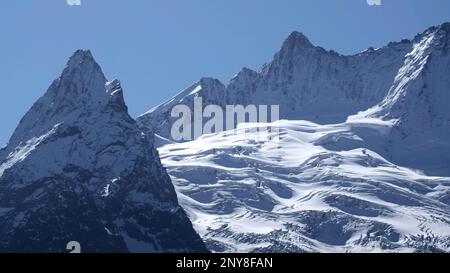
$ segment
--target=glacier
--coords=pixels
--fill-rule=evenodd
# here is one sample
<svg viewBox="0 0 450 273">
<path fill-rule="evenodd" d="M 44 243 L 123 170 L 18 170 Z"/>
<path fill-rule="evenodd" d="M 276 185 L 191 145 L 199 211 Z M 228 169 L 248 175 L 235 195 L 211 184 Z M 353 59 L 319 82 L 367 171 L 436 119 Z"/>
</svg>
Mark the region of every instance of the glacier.
<svg viewBox="0 0 450 273">
<path fill-rule="evenodd" d="M 272 61 L 256 71 L 244 67 L 226 86 L 217 79 L 203 78 L 168 101 L 148 111 L 136 120 L 144 132 L 154 135 L 162 160 L 177 190 L 180 203 L 185 209 L 208 248 L 215 252 L 450 252 L 450 112 L 448 106 L 450 99 L 450 22 L 430 28 L 410 39 L 393 42 L 379 49 L 370 48 L 358 54 L 346 56 L 314 45 L 301 32 L 292 32 Z M 193 107 L 194 98 L 201 96 L 205 105 L 237 105 L 280 105 L 281 121 L 268 125 L 279 128 L 280 139 L 275 141 L 271 132 L 253 134 L 248 132 L 249 128 L 264 127 L 268 124 L 241 124 L 231 132 L 217 132 L 186 143 L 175 143 L 170 135 L 171 110 L 177 103 Z"/>
<path fill-rule="evenodd" d="M 279 140 L 269 132 L 254 134 L 228 132 L 206 135 L 192 142 L 167 144 L 159 148 L 163 165 L 167 167 L 177 190 L 180 203 L 187 211 L 197 230 L 211 250 L 216 252 L 450 252 L 450 178 L 428 176 L 420 172 L 393 164 L 369 149 L 337 149 L 341 138 L 362 140 L 351 131 L 352 124 L 319 125 L 308 121 L 293 121 L 283 120 L 269 126 L 279 126 Z M 244 131 L 262 124 L 248 124 L 235 129 Z"/>
<path fill-rule="evenodd" d="M 287 39 L 280 50 L 274 57 L 273 61 L 263 66 L 258 73 L 245 67 L 226 86 L 216 79 L 204 78 L 181 92 L 171 99 L 137 118 L 140 127 L 150 135 L 154 133 L 165 139 L 171 139 L 170 130 L 175 119 L 170 114 L 172 108 L 180 103 L 192 107 L 195 96 L 201 96 L 205 105 L 220 105 L 224 110 L 226 105 L 280 105 L 280 118 L 291 120 L 306 120 L 321 124 L 344 123 L 349 117 L 368 110 L 364 115 L 368 117 L 379 117 L 383 120 L 397 120 L 386 137 L 378 139 L 376 145 L 365 143 L 389 160 L 397 164 L 423 170 L 431 175 L 450 175 L 450 144 L 448 136 L 450 132 L 450 114 L 446 104 L 449 100 L 450 81 L 448 75 L 450 70 L 448 45 L 450 40 L 450 23 L 445 23 L 439 26 L 432 27 L 410 40 L 405 39 L 399 42 L 392 42 L 380 49 L 371 48 L 359 54 L 346 56 L 315 46 L 300 32 L 293 32 Z M 415 154 L 421 154 L 421 160 L 416 159 Z"/>
<path fill-rule="evenodd" d="M 78 241 L 85 252 L 450 252 L 450 112 L 447 105 L 450 100 L 450 22 L 430 28 L 412 38 L 390 43 L 384 47 L 346 56 L 315 45 L 301 32 L 292 32 L 269 64 L 264 64 L 258 72 L 244 67 L 227 85 L 206 76 L 165 102 L 134 119 L 128 113 L 120 81 L 108 81 L 89 50 L 77 50 L 69 60 L 61 75 L 23 117 L 6 146 L 0 149 L 0 252 L 66 252 L 66 243 Z M 281 119 L 272 123 L 240 124 L 231 131 L 204 135 L 193 141 L 177 143 L 172 140 L 170 130 L 174 120 L 169 112 L 179 103 L 192 107 L 197 97 L 202 97 L 203 105 L 279 105 Z M 278 130 L 253 130 L 269 126 Z"/>
</svg>

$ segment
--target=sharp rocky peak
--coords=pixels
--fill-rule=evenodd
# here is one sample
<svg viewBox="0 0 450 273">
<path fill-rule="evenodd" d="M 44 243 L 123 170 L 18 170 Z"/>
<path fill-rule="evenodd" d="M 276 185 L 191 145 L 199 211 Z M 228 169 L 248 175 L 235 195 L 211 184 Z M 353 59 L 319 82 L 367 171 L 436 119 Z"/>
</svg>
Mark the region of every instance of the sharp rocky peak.
<svg viewBox="0 0 450 273">
<path fill-rule="evenodd" d="M 85 63 L 96 63 L 91 51 L 86 49 L 79 49 L 75 51 L 75 52 L 70 58 L 67 64 L 69 66 L 76 66 Z"/>
<path fill-rule="evenodd" d="M 430 35 L 435 35 L 433 36 L 439 35 L 447 37 L 450 32 L 450 22 L 445 22 L 439 25 L 433 26 L 427 29 L 423 32 L 417 34 L 412 41 L 412 42 L 416 43 L 421 41 L 424 37 L 426 37 Z"/>
<path fill-rule="evenodd" d="M 202 91 L 201 94 L 205 95 L 207 93 L 212 95 L 216 92 L 220 93 L 226 89 L 225 85 L 219 80 L 214 78 L 208 77 L 204 77 L 200 79 L 200 80 L 197 84 L 196 88 L 200 87 Z M 191 92 L 191 94 L 195 94 L 193 93 Z"/>
<path fill-rule="evenodd" d="M 327 51 L 321 47 L 313 45 L 307 37 L 302 33 L 297 31 L 293 31 L 284 42 L 280 50 L 275 54 L 274 59 L 270 65 L 268 70 L 264 71 L 263 74 L 270 71 L 273 66 L 291 62 L 295 59 L 302 56 L 310 58 L 318 54 L 326 53 Z"/>
<path fill-rule="evenodd" d="M 291 51 L 296 49 L 307 48 L 313 48 L 314 46 L 310 41 L 303 33 L 297 31 L 293 31 L 288 37 L 285 41 L 282 47 L 282 51 L 287 51 L 285 50 Z"/>
<path fill-rule="evenodd" d="M 22 119 L 11 139 L 9 144 L 17 144 L 22 141 L 38 136 L 42 135 L 52 129 L 55 124 L 62 123 L 71 123 L 80 122 L 90 117 L 101 114 L 103 110 L 108 111 L 121 112 L 127 110 L 123 97 L 122 89 L 118 80 L 108 82 L 101 68 L 89 50 L 77 50 L 70 58 L 60 77 L 54 81 L 47 91 L 32 107 Z"/>
<path fill-rule="evenodd" d="M 249 68 L 245 67 L 241 69 L 241 70 L 233 79 L 244 77 L 255 77 L 259 75 L 259 73 Z"/>
<path fill-rule="evenodd" d="M 228 88 L 232 89 L 234 88 L 238 88 L 243 85 L 247 85 L 252 84 L 260 77 L 259 73 L 251 69 L 244 67 L 240 72 L 233 77 L 229 84 Z"/>
<path fill-rule="evenodd" d="M 157 150 L 152 147 L 151 141 L 143 134 L 134 120 L 128 115 L 119 80 L 108 82 L 89 51 L 79 49 L 70 59 L 61 76 L 52 85 L 43 97 L 38 100 L 23 118 L 6 149 L 0 151 L 0 208 L 10 208 L 7 213 L 0 213 L 0 252 L 31 252 L 35 253 L 66 252 L 64 245 L 75 239 L 81 244 L 84 252 L 207 252 L 206 248 L 184 212 L 178 204 L 177 197 L 170 179 L 160 162 Z"/>
<path fill-rule="evenodd" d="M 86 75 L 93 74 L 99 78 L 106 81 L 106 79 L 100 66 L 96 61 L 90 50 L 85 50 L 79 49 L 70 57 L 67 63 L 61 76 L 62 79 L 69 79 L 74 73 L 78 73 Z"/>
<path fill-rule="evenodd" d="M 204 77 L 200 79 L 199 84 L 203 86 L 204 87 L 208 87 L 220 85 L 224 85 L 220 82 L 220 80 L 214 78 L 208 77 Z"/>
</svg>

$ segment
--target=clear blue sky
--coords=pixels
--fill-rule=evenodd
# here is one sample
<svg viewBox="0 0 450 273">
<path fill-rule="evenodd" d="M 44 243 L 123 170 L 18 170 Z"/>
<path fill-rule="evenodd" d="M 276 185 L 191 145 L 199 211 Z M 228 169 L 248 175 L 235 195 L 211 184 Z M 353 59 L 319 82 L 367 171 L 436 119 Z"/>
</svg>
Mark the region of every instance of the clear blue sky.
<svg viewBox="0 0 450 273">
<path fill-rule="evenodd" d="M 132 0 L 82 0 L 82 6 L 68 6 L 65 0 L 4 0 L 0 7 L 0 114 L 1 120 L 0 145 L 5 144 L 20 119 L 36 99 L 44 93 L 52 80 L 60 74 L 69 56 L 78 48 L 90 48 L 109 79 L 118 78 L 122 81 L 128 106 L 132 115 L 136 116 L 165 100 L 203 76 L 217 77 L 225 83 L 244 66 L 255 69 L 271 59 L 289 33 L 295 30 L 304 32 L 315 44 L 347 54 L 359 52 L 371 46 L 380 47 L 393 40 L 409 38 L 431 26 L 450 20 L 450 0 L 382 0 L 382 7 L 367 6 L 366 0 Z"/>
</svg>

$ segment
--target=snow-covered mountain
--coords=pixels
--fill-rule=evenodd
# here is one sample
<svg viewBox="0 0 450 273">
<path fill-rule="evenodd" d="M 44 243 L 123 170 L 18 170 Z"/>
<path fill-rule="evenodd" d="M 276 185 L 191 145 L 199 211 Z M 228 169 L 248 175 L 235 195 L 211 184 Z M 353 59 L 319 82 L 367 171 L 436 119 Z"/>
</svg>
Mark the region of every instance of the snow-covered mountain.
<svg viewBox="0 0 450 273">
<path fill-rule="evenodd" d="M 89 51 L 79 50 L 72 56 L 62 74 L 22 119 L 6 147 L 0 149 L 0 252 L 64 252 L 68 241 L 80 241 L 83 252 L 195 252 L 208 250 L 223 252 L 450 252 L 450 112 L 446 104 L 450 101 L 450 58 L 449 53 L 450 23 L 428 29 L 414 38 L 350 56 L 344 56 L 314 45 L 301 33 L 295 32 L 290 35 L 272 61 L 258 72 L 244 68 L 226 86 L 216 79 L 204 78 L 171 99 L 134 120 L 129 116 L 119 80 L 108 82 Z M 174 119 L 169 115 L 175 105 L 184 104 L 192 108 L 195 97 L 202 97 L 204 105 L 279 105 L 281 121 L 269 123 L 280 130 L 241 134 L 247 128 L 264 127 L 268 124 L 248 124 L 228 132 L 205 135 L 192 142 L 172 143 L 170 133 Z"/>
<path fill-rule="evenodd" d="M 449 99 L 450 81 L 448 75 L 450 71 L 448 42 L 449 44 L 450 22 L 431 28 L 411 39 L 393 43 L 379 49 L 371 48 L 364 52 L 350 56 L 344 56 L 314 45 L 301 33 L 295 32 L 290 35 L 271 63 L 264 65 L 259 73 L 246 68 L 237 74 L 226 87 L 216 79 L 205 78 L 188 88 L 167 102 L 154 108 L 137 119 L 138 124 L 149 133 L 154 132 L 164 138 L 171 139 L 170 128 L 175 119 L 170 116 L 171 109 L 178 104 L 184 104 L 192 107 L 195 96 L 201 96 L 205 105 L 216 104 L 224 108 L 226 104 L 280 105 L 280 119 L 297 120 L 308 120 L 319 124 L 340 123 L 346 121 L 348 117 L 371 108 L 371 110 L 363 115 L 381 117 L 385 120 L 396 120 L 396 126 L 392 127 L 387 138 L 378 138 L 375 145 L 364 143 L 394 163 L 423 170 L 434 175 L 450 175 L 450 144 L 448 136 L 450 131 L 450 113 L 447 109 L 446 103 Z M 421 159 L 417 161 L 417 155 L 421 153 Z"/>
<path fill-rule="evenodd" d="M 175 119 L 170 117 L 170 111 L 176 104 L 184 104 L 193 107 L 193 98 L 201 95 L 204 105 L 215 104 L 223 107 L 227 104 L 244 104 L 268 105 L 275 104 L 280 105 L 280 116 L 284 119 L 303 119 L 323 123 L 343 121 L 350 115 L 366 109 L 381 101 L 394 80 L 396 74 L 404 61 L 404 56 L 412 49 L 412 43 L 406 40 L 399 43 L 393 43 L 386 47 L 375 51 L 371 49 L 365 52 L 352 56 L 343 56 L 331 51 L 327 51 L 320 47 L 312 45 L 304 35 L 298 32 L 293 32 L 287 39 L 270 64 L 265 64 L 259 73 L 247 68 L 242 69 L 226 86 L 216 79 L 204 78 L 181 92 L 170 100 L 152 109 L 138 118 L 138 122 L 141 126 L 150 130 L 155 130 L 158 135 L 170 139 L 170 126 Z"/>
<path fill-rule="evenodd" d="M 6 147 L 0 150 L 0 252 L 66 252 L 66 245 L 71 241 L 79 241 L 82 252 L 195 252 L 206 251 L 205 245 L 193 228 L 183 209 L 179 206 L 174 188 L 169 177 L 160 162 L 158 153 L 146 136 L 139 130 L 137 124 L 128 114 L 119 80 L 108 82 L 89 51 L 79 50 L 70 59 L 61 76 L 54 81 L 46 93 L 32 107 L 21 121 Z"/>
<path fill-rule="evenodd" d="M 387 139 L 389 143 L 386 148 L 385 156 L 398 164 L 424 170 L 428 173 L 433 174 L 450 176 L 450 109 L 448 105 L 450 98 L 450 22 L 437 27 L 431 28 L 414 40 L 412 51 L 405 56 L 405 61 L 396 76 L 394 83 L 381 103 L 374 107 L 358 115 L 365 117 L 378 117 L 384 120 L 395 120 L 396 124 Z"/>
<path fill-rule="evenodd" d="M 305 36 L 297 32 L 291 34 L 271 63 L 264 65 L 259 73 L 245 68 L 226 86 L 213 79 L 203 79 L 165 103 L 138 117 L 138 125 L 149 133 L 155 132 L 162 160 L 173 180 L 182 206 L 187 210 L 196 229 L 212 251 L 341 252 L 347 251 L 380 252 L 450 252 L 450 111 L 447 104 L 450 100 L 450 22 L 429 29 L 413 38 L 351 56 L 344 56 L 312 45 Z M 280 105 L 281 121 L 271 125 L 280 127 L 281 139 L 277 142 L 271 139 L 273 132 L 250 134 L 217 133 L 203 136 L 194 141 L 183 143 L 170 142 L 171 108 L 179 103 L 192 107 L 195 96 L 202 96 L 204 104 Z M 250 127 L 266 126 L 251 123 Z"/>
<path fill-rule="evenodd" d="M 247 134 L 230 132 L 206 135 L 194 141 L 165 145 L 159 149 L 163 163 L 167 168 L 176 187 L 181 205 L 186 209 L 197 230 L 211 250 L 217 252 L 450 252 L 450 177 L 433 177 L 393 164 L 369 149 L 346 149 L 335 151 L 329 149 L 330 137 L 350 137 L 353 124 L 320 125 L 305 121 L 290 121 L 282 120 L 270 126 L 279 126 L 280 139 L 275 141 L 273 133 Z M 235 131 L 242 131 L 246 128 L 260 125 L 250 124 Z"/>
</svg>

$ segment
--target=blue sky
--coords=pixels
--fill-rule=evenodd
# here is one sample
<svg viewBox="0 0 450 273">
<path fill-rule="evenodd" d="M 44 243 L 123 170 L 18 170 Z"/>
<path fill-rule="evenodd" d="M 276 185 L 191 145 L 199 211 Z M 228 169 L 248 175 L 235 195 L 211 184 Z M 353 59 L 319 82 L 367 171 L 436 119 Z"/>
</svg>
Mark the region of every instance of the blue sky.
<svg viewBox="0 0 450 273">
<path fill-rule="evenodd" d="M 368 6 L 365 0 L 133 0 L 82 0 L 82 6 L 68 6 L 65 0 L 3 0 L 0 9 L 0 73 L 1 87 L 0 114 L 1 120 L 0 145 L 6 143 L 19 120 L 37 98 L 43 94 L 54 78 L 58 77 L 70 55 L 78 48 L 90 48 L 109 79 L 118 78 L 122 81 L 131 115 L 136 116 L 163 101 L 204 76 L 217 77 L 225 83 L 244 66 L 255 69 L 271 59 L 289 33 L 295 30 L 305 33 L 313 43 L 346 54 L 359 52 L 371 46 L 380 47 L 391 41 L 409 38 L 431 26 L 450 20 L 450 0 L 382 0 L 382 6 Z"/>
</svg>

